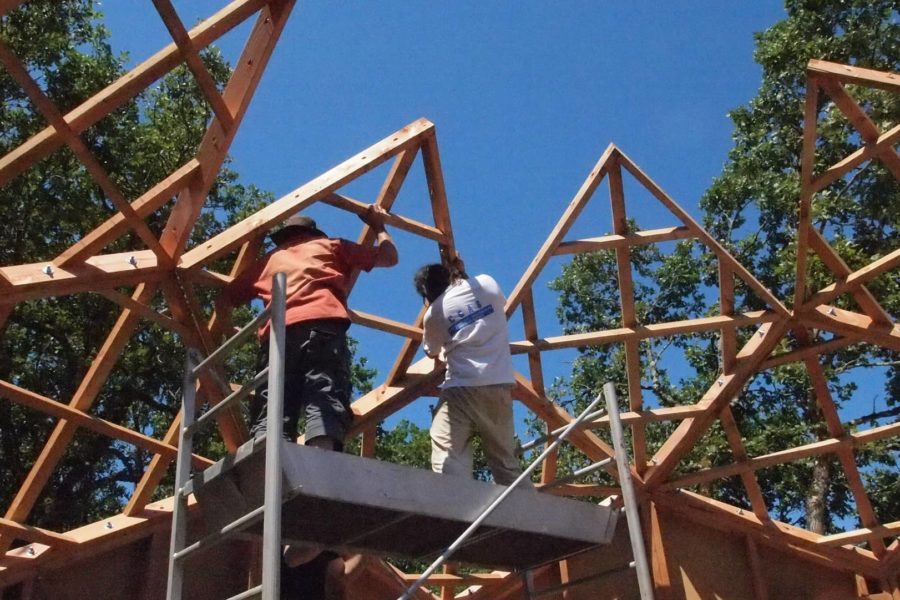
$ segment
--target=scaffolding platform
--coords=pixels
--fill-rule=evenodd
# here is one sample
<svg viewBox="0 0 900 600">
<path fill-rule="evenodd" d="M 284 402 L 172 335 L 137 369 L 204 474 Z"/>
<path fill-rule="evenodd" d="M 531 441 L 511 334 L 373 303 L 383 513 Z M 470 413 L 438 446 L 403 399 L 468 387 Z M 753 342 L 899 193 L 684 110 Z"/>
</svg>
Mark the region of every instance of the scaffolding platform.
<svg viewBox="0 0 900 600">
<path fill-rule="evenodd" d="M 284 499 L 282 518 L 282 542 L 287 543 L 310 543 L 364 553 L 419 559 L 434 558 L 456 539 L 506 487 L 461 477 L 436 474 L 427 470 L 282 442 L 282 463 Z M 560 559 L 595 546 L 610 543 L 615 530 L 617 511 L 607 506 L 548 495 L 527 489 L 513 491 L 453 557 L 457 561 L 510 570 L 525 569 Z M 209 533 L 213 534 L 256 509 L 259 514 L 244 531 L 261 535 L 261 510 L 264 494 L 264 440 L 255 440 L 242 445 L 237 452 L 194 476 L 185 492 L 194 492 Z"/>
</svg>

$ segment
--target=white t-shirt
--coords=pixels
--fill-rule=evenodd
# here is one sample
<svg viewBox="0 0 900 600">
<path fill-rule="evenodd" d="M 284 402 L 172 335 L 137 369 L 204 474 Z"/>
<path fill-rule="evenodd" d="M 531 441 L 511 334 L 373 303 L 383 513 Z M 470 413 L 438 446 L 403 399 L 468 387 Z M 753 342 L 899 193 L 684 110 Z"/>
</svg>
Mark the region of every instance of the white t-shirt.
<svg viewBox="0 0 900 600">
<path fill-rule="evenodd" d="M 433 355 L 440 353 L 447 366 L 444 387 L 479 386 L 496 384 L 515 383 L 514 374 L 510 352 L 506 317 L 504 313 L 505 298 L 498 284 L 492 277 L 483 274 L 451 285 L 426 311 L 424 319 L 424 348 L 427 353 Z"/>
</svg>

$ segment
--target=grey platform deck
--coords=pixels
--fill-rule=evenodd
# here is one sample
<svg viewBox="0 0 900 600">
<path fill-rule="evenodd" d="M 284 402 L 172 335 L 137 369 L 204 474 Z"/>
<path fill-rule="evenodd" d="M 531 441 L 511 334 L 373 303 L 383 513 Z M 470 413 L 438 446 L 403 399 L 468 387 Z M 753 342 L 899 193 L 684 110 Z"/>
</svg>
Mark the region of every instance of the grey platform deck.
<svg viewBox="0 0 900 600">
<path fill-rule="evenodd" d="M 284 542 L 309 542 L 368 553 L 411 558 L 431 558 L 443 552 L 503 490 L 503 486 L 299 445 L 285 442 L 283 456 L 284 489 L 283 536 Z M 515 490 L 493 513 L 454 556 L 453 560 L 506 569 L 523 569 L 556 560 L 594 546 L 611 542 L 615 528 L 617 512 L 606 507 L 528 490 Z M 195 475 L 191 485 L 209 529 L 214 530 L 262 505 L 264 444 L 258 441 L 245 443 L 236 454 Z M 261 522 L 249 527 L 251 532 L 261 533 Z"/>
</svg>

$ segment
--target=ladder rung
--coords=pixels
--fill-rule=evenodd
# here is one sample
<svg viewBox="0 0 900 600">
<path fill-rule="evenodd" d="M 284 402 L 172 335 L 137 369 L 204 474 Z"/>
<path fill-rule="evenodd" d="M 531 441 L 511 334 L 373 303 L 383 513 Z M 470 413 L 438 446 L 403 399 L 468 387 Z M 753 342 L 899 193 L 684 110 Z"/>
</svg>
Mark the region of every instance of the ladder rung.
<svg viewBox="0 0 900 600">
<path fill-rule="evenodd" d="M 260 597 L 262 592 L 262 584 L 253 588 L 247 590 L 237 595 L 231 597 L 226 600 L 246 600 L 252 598 Z"/>
<path fill-rule="evenodd" d="M 263 514 L 265 506 L 263 505 L 246 514 L 222 528 L 219 532 L 216 532 L 205 537 L 177 552 L 172 555 L 172 560 L 177 561 L 182 559 L 191 553 L 199 549 L 214 543 L 227 536 L 238 531 L 255 520 Z"/>
</svg>

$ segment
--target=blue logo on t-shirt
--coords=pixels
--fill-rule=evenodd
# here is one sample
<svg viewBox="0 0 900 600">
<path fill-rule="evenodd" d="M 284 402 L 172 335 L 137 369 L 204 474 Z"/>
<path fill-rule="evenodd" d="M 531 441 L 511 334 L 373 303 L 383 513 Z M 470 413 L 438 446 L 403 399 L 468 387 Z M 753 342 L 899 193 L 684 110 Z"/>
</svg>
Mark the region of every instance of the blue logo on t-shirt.
<svg viewBox="0 0 900 600">
<path fill-rule="evenodd" d="M 489 304 L 473 312 L 472 312 L 455 322 L 449 327 L 448 332 L 451 337 L 464 327 L 484 318 L 489 315 L 494 314 L 493 305 Z"/>
</svg>

